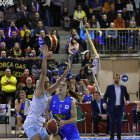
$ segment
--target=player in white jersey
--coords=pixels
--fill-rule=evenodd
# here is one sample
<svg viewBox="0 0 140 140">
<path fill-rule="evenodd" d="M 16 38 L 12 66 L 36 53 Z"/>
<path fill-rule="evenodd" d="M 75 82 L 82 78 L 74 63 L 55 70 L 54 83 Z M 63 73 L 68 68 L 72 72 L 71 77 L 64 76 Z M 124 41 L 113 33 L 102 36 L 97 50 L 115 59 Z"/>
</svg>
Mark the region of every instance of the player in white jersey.
<svg viewBox="0 0 140 140">
<path fill-rule="evenodd" d="M 67 70 L 52 87 L 49 87 L 49 80 L 46 76 L 47 72 L 47 56 L 49 55 L 48 48 L 46 45 L 44 45 L 43 52 L 42 70 L 40 77 L 39 82 L 36 89 L 35 94 L 34 92 L 32 103 L 31 103 L 27 118 L 26 119 L 24 123 L 24 128 L 25 132 L 30 140 L 49 140 L 49 137 L 46 131 L 43 127 L 43 123 L 45 122 L 45 118 L 41 115 L 45 112 L 47 105 L 47 99 L 48 99 L 45 93 L 46 89 L 49 95 L 52 95 L 50 94 L 56 90 L 59 85 L 60 82 L 63 81 L 67 74 L 70 69 L 70 62 L 68 59 L 68 66 Z"/>
</svg>

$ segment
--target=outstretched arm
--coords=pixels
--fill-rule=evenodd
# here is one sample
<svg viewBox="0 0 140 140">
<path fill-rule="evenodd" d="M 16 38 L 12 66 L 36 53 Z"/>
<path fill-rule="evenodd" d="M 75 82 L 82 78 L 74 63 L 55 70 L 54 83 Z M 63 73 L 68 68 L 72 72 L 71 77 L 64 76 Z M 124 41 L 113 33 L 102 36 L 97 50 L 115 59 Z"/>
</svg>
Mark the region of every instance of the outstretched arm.
<svg viewBox="0 0 140 140">
<path fill-rule="evenodd" d="M 49 54 L 47 45 L 44 45 L 44 50 L 42 47 L 43 53 L 43 57 L 42 66 L 41 73 L 38 85 L 37 86 L 35 94 L 36 97 L 39 98 L 43 97 L 45 93 L 44 88 L 44 84 L 47 72 L 47 57 Z"/>
<path fill-rule="evenodd" d="M 68 58 L 67 69 L 62 75 L 56 83 L 51 87 L 47 90 L 47 92 L 51 97 L 51 95 L 58 87 L 61 81 L 63 81 L 65 78 L 70 69 L 71 65 L 71 63 L 69 59 Z"/>
<path fill-rule="evenodd" d="M 128 102 L 131 103 L 140 104 L 140 101 L 130 101 L 132 102 Z"/>
</svg>

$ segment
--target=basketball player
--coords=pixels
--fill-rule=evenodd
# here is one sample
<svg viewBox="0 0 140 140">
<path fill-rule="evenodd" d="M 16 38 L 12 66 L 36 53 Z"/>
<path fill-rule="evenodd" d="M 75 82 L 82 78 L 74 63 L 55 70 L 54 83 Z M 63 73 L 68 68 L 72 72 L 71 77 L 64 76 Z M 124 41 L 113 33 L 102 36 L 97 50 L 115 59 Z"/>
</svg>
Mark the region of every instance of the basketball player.
<svg viewBox="0 0 140 140">
<path fill-rule="evenodd" d="M 61 76 L 56 84 L 49 88 L 49 80 L 46 76 L 47 68 L 47 56 L 49 55 L 48 48 L 45 44 L 44 46 L 44 50 L 43 48 L 41 48 L 43 52 L 42 70 L 40 77 L 39 82 L 36 89 L 35 94 L 34 92 L 32 103 L 31 103 L 27 118 L 26 119 L 24 123 L 24 128 L 25 132 L 30 140 L 47 140 L 49 139 L 48 135 L 46 131 L 43 127 L 43 123 L 45 122 L 45 118 L 42 117 L 42 115 L 45 111 L 46 110 L 47 102 L 48 99 L 45 93 L 45 90 L 47 90 L 47 92 L 51 97 L 51 93 L 58 87 L 60 82 L 63 81 L 67 74 L 69 70 L 70 66 L 70 62 L 68 59 L 68 67 L 66 72 Z"/>
<path fill-rule="evenodd" d="M 50 136 L 50 140 L 64 140 L 62 139 L 71 140 L 80 140 L 80 136 L 77 128 L 75 124 L 77 120 L 77 113 L 75 104 L 73 100 L 68 96 L 67 95 L 68 92 L 70 92 L 71 96 L 75 98 L 76 99 L 80 100 L 80 95 L 76 93 L 72 92 L 74 91 L 69 90 L 69 85 L 66 81 L 62 81 L 60 84 L 59 89 L 59 94 L 55 95 L 54 96 L 49 98 L 48 101 L 46 113 L 48 119 L 50 119 L 50 115 L 49 112 L 52 111 L 53 118 L 59 120 L 59 123 L 57 125 L 60 127 L 62 127 L 59 133 L 57 134 L 51 134 Z"/>
</svg>

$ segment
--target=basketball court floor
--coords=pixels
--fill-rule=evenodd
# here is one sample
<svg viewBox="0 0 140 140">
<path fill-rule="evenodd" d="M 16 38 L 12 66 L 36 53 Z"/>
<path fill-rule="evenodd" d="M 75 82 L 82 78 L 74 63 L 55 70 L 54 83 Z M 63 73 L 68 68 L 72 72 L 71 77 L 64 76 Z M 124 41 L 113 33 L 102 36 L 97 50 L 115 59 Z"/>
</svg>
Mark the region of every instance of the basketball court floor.
<svg viewBox="0 0 140 140">
<path fill-rule="evenodd" d="M 107 140 L 110 138 L 108 137 L 91 137 L 93 138 L 87 137 L 81 137 L 81 140 Z M 122 140 L 140 140 L 140 137 L 136 136 L 138 137 L 131 136 L 133 137 L 128 137 L 130 136 L 126 137 L 122 137 Z M 0 140 L 28 140 L 28 138 L 0 138 Z M 114 139 L 115 140 L 117 140 L 116 136 Z"/>
</svg>

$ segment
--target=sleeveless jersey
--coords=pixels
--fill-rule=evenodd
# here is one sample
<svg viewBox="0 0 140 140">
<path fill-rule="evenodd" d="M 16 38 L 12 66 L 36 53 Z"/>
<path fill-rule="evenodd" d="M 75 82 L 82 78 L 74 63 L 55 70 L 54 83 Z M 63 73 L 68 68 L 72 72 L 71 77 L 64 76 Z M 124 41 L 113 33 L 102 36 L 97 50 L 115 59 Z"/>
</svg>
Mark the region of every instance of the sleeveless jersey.
<svg viewBox="0 0 140 140">
<path fill-rule="evenodd" d="M 24 114 L 25 102 L 23 103 L 21 103 L 21 108 L 19 114 L 23 115 L 24 117 Z"/>
<path fill-rule="evenodd" d="M 42 113 L 44 113 L 46 109 L 47 105 L 47 101 L 48 99 L 45 93 L 44 96 L 40 98 L 38 98 L 35 96 L 35 92 L 34 91 L 33 99 L 30 105 L 30 108 L 28 112 L 28 115 L 24 123 L 24 128 L 25 130 L 31 127 L 36 127 L 38 128 L 43 127 L 43 123 L 45 122 L 45 118 L 43 116 L 42 118 Z"/>
<path fill-rule="evenodd" d="M 52 98 L 51 105 L 50 103 L 50 108 L 52 112 L 52 114 L 54 119 L 58 119 L 58 118 L 62 120 L 67 120 L 71 119 L 71 112 L 70 114 L 71 106 L 71 100 L 72 100 L 71 98 L 67 96 L 65 100 L 63 102 L 59 101 L 58 95 L 54 95 Z M 75 124 L 76 123 L 71 123 L 73 124 L 67 124 L 62 127 L 59 133 L 64 136 L 66 136 L 70 138 L 72 134 L 72 133 L 76 132 L 75 133 L 79 134 L 79 133 Z"/>
<path fill-rule="evenodd" d="M 85 103 L 93 101 L 92 100 L 92 95 L 90 93 L 88 97 L 85 93 L 84 102 Z"/>
</svg>

